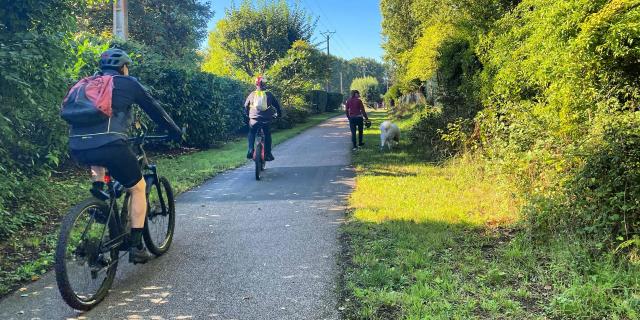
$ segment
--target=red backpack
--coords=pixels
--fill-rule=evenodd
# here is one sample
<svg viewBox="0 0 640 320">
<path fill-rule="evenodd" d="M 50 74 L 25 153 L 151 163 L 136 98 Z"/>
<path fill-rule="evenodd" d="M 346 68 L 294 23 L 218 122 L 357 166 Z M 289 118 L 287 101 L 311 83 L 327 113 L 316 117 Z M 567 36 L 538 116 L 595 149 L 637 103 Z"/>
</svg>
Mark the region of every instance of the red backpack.
<svg viewBox="0 0 640 320">
<path fill-rule="evenodd" d="M 97 75 L 84 78 L 77 83 L 69 90 L 62 103 L 60 114 L 63 119 L 70 124 L 83 126 L 99 124 L 112 116 L 112 103 L 113 81 L 113 76 L 109 75 Z"/>
</svg>

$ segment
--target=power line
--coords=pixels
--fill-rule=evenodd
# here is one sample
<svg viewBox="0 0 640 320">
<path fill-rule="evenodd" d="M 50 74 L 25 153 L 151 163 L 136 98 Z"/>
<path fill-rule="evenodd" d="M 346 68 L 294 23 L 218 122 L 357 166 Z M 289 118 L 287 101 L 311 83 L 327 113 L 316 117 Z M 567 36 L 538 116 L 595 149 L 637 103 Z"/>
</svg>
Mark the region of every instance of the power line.
<svg viewBox="0 0 640 320">
<path fill-rule="evenodd" d="M 328 31 L 328 30 L 324 32 L 319 33 L 322 35 L 326 37 L 326 48 L 327 58 L 327 62 L 329 62 L 330 52 L 330 43 L 331 37 L 337 32 L 335 31 Z M 330 93 L 330 82 L 329 77 L 327 77 L 326 84 L 326 91 Z M 330 69 L 330 67 L 328 64 L 328 69 Z"/>
<path fill-rule="evenodd" d="M 334 24 L 332 22 L 326 14 L 320 5 L 314 0 L 309 0 L 311 1 L 307 1 L 307 6 L 310 10 L 311 8 L 310 2 L 313 2 L 314 7 L 318 10 L 320 14 L 320 18 L 318 21 L 323 29 L 331 29 L 335 30 Z M 341 50 L 353 57 L 355 57 L 352 50 L 342 38 L 338 32 L 337 37 L 337 41 L 336 43 Z M 326 19 L 321 19 L 324 17 Z"/>
</svg>

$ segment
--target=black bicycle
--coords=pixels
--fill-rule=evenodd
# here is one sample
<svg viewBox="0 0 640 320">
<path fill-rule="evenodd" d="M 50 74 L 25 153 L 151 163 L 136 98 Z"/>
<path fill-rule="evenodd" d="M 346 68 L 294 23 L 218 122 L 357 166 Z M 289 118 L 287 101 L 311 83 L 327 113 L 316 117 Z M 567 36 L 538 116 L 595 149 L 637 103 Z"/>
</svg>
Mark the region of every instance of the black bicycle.
<svg viewBox="0 0 640 320">
<path fill-rule="evenodd" d="M 258 182 L 261 178 L 261 173 L 265 170 L 266 164 L 265 148 L 265 144 L 264 140 L 265 140 L 264 132 L 262 127 L 260 127 L 257 133 L 256 142 L 255 140 L 253 159 L 255 163 L 255 177 Z"/>
<path fill-rule="evenodd" d="M 115 276 L 119 260 L 126 255 L 129 249 L 130 225 L 128 206 L 130 196 L 119 182 L 109 178 L 108 172 L 105 178 L 108 188 L 108 199 L 104 200 L 92 197 L 73 207 L 66 215 L 63 220 L 55 254 L 55 271 L 58 287 L 64 301 L 74 309 L 89 310 L 99 303 L 107 294 Z M 147 186 L 146 190 L 148 206 L 143 235 L 144 241 L 150 252 L 157 256 L 164 254 L 169 248 L 173 239 L 175 223 L 175 207 L 173 190 L 168 180 L 164 177 L 158 175 L 156 165 L 149 163 L 142 145 L 149 141 L 167 141 L 169 136 L 148 136 L 143 132 L 128 140 L 134 148 Z"/>
</svg>

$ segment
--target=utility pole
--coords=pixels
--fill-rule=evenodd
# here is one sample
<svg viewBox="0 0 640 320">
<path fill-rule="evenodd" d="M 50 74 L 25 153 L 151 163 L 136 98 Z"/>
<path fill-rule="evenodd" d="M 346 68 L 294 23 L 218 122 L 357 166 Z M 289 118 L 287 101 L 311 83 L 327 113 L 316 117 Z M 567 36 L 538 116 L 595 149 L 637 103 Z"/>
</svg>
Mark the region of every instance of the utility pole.
<svg viewBox="0 0 640 320">
<path fill-rule="evenodd" d="M 343 94 L 344 94 L 343 85 L 343 73 L 344 72 L 340 71 L 340 93 Z"/>
<path fill-rule="evenodd" d="M 330 39 L 332 35 L 336 33 L 335 31 L 324 31 L 326 32 L 321 32 L 322 35 L 326 37 L 326 43 L 327 63 L 328 64 L 327 68 L 330 73 L 330 65 L 329 67 L 330 59 L 329 61 L 330 55 Z M 326 91 L 330 93 L 330 74 L 327 78 L 326 85 Z"/>
<path fill-rule="evenodd" d="M 113 33 L 114 37 L 124 40 L 128 40 L 128 0 L 113 0 Z"/>
</svg>

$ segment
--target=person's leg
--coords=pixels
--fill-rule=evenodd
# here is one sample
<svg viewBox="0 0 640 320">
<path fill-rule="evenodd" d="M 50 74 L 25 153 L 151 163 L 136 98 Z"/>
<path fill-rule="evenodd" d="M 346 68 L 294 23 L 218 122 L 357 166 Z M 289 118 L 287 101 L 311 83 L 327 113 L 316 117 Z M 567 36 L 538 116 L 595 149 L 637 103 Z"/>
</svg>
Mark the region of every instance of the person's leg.
<svg viewBox="0 0 640 320">
<path fill-rule="evenodd" d="M 275 160 L 271 152 L 272 150 L 272 138 L 269 124 L 263 124 L 262 126 L 265 138 L 265 150 L 266 158 L 267 161 L 271 161 Z"/>
<path fill-rule="evenodd" d="M 153 257 L 146 251 L 142 241 L 147 210 L 146 183 L 143 177 L 133 187 L 127 188 L 130 195 L 129 208 L 131 223 L 130 247 L 129 258 L 130 263 L 145 263 Z"/>
<path fill-rule="evenodd" d="M 349 118 L 349 124 L 351 133 L 351 137 L 353 148 L 357 148 L 356 139 L 356 128 L 355 119 L 353 118 Z"/>
<path fill-rule="evenodd" d="M 134 186 L 128 189 L 130 196 L 130 203 L 131 225 L 132 229 L 140 229 L 144 228 L 145 219 L 147 210 L 146 193 L 146 183 L 144 179 L 140 179 Z"/>
<path fill-rule="evenodd" d="M 95 182 L 100 182 L 104 183 L 104 179 L 106 172 L 106 168 L 101 166 L 91 166 L 92 181 Z"/>
<path fill-rule="evenodd" d="M 358 120 L 356 124 L 357 126 L 359 137 L 358 135 L 359 144 L 360 146 L 364 145 L 363 140 L 363 133 L 364 119 L 362 118 L 358 118 Z"/>
<path fill-rule="evenodd" d="M 107 200 L 109 196 L 107 191 L 105 191 L 105 182 L 106 168 L 102 166 L 91 165 L 92 187 L 90 191 L 94 197 L 103 200 Z"/>
<path fill-rule="evenodd" d="M 128 145 L 123 142 L 104 149 L 105 165 L 113 178 L 121 183 L 127 190 L 130 196 L 128 206 L 128 211 L 130 216 L 131 226 L 130 246 L 129 261 L 135 263 L 145 263 L 153 257 L 145 250 L 142 240 L 142 234 L 144 227 L 147 210 L 146 183 L 142 175 L 136 156 Z"/>
<path fill-rule="evenodd" d="M 250 128 L 248 136 L 248 149 L 247 158 L 250 159 L 253 157 L 253 153 L 256 135 L 257 131 L 259 127 L 253 120 L 250 120 Z"/>
</svg>

